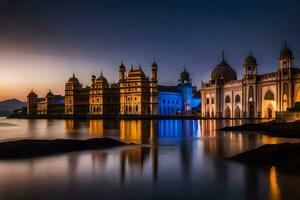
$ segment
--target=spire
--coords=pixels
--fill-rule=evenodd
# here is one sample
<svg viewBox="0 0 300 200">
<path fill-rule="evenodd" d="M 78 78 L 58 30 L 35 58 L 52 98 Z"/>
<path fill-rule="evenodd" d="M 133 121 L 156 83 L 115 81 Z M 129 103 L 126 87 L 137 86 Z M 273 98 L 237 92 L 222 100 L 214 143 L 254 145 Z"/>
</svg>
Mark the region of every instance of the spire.
<svg viewBox="0 0 300 200">
<path fill-rule="evenodd" d="M 287 45 L 287 41 L 285 41 L 284 44 L 284 48 L 287 49 L 288 48 Z"/>
<path fill-rule="evenodd" d="M 225 54 L 223 49 L 222 54 L 222 62 L 225 62 Z"/>
<path fill-rule="evenodd" d="M 100 77 L 103 77 L 102 68 L 101 70 Z"/>
<path fill-rule="evenodd" d="M 72 78 L 75 78 L 75 74 L 74 71 L 72 76 L 74 77 Z"/>
<path fill-rule="evenodd" d="M 249 56 L 252 56 L 252 51 L 250 49 Z"/>
<path fill-rule="evenodd" d="M 131 63 L 131 71 L 133 71 L 133 65 Z"/>
<path fill-rule="evenodd" d="M 141 65 L 139 63 L 139 68 L 137 69 L 141 70 Z"/>
</svg>

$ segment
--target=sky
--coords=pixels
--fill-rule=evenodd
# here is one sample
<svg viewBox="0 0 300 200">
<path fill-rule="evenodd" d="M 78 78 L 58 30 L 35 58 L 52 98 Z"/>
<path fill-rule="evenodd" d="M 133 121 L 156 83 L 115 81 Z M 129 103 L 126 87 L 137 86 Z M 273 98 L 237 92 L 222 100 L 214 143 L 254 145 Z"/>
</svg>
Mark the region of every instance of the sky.
<svg viewBox="0 0 300 200">
<path fill-rule="evenodd" d="M 155 60 L 159 67 L 159 83 L 165 85 L 176 85 L 180 73 L 185 65 L 190 74 L 194 84 L 199 88 L 202 81 L 209 80 L 211 72 L 221 59 L 223 49 L 227 61 L 236 71 L 239 78 L 242 74 L 244 60 L 251 50 L 259 62 L 258 73 L 272 72 L 279 68 L 278 58 L 285 41 L 294 54 L 296 67 L 299 63 L 297 59 L 300 54 L 300 1 L 296 0 L 161 0 L 34 0 L 0 0 L 0 100 L 11 98 L 26 100 L 27 93 L 32 89 L 43 97 L 49 89 L 58 94 L 64 94 L 64 84 L 74 72 L 84 86 L 90 84 L 90 78 L 92 74 L 99 75 L 101 70 L 109 82 L 118 82 L 118 68 L 122 60 L 127 68 L 141 64 L 144 71 L 150 76 L 150 65 Z"/>
</svg>

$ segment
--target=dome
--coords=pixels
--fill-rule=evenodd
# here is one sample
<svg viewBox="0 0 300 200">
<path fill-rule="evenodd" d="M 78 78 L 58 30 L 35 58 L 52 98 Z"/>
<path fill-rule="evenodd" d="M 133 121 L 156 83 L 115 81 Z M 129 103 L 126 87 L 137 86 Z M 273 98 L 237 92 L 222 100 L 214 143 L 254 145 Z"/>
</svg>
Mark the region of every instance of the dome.
<svg viewBox="0 0 300 200">
<path fill-rule="evenodd" d="M 284 49 L 280 52 L 280 59 L 293 58 L 293 54 L 291 50 L 288 48 L 286 44 L 285 45 Z"/>
<path fill-rule="evenodd" d="M 257 61 L 255 57 L 251 55 L 253 54 L 249 53 L 251 54 L 247 57 L 246 56 L 245 63 L 243 64 L 248 65 L 257 65 Z"/>
<path fill-rule="evenodd" d="M 237 75 L 235 71 L 231 66 L 227 64 L 224 58 L 224 54 L 223 56 L 223 59 L 221 63 L 214 69 L 211 75 L 211 80 L 222 79 L 226 81 L 236 80 L 237 79 Z"/>
<path fill-rule="evenodd" d="M 54 95 L 51 91 L 50 89 L 46 96 L 50 97 L 48 96 L 54 96 Z"/>
<path fill-rule="evenodd" d="M 101 82 L 108 83 L 107 79 L 103 76 L 102 71 L 100 75 L 96 80 L 96 82 L 99 82 L 97 83 Z"/>
<path fill-rule="evenodd" d="M 68 83 L 77 84 L 79 84 L 79 80 L 76 78 L 74 72 L 73 75 L 68 81 Z"/>
<path fill-rule="evenodd" d="M 189 81 L 190 80 L 188 71 L 187 71 L 185 67 L 184 70 L 181 72 L 180 77 L 181 82 Z"/>
<path fill-rule="evenodd" d="M 122 61 L 121 64 L 119 67 L 121 69 L 125 69 L 125 66 Z"/>
<path fill-rule="evenodd" d="M 153 61 L 152 68 L 157 68 L 158 66 L 155 61 L 154 63 Z"/>
</svg>

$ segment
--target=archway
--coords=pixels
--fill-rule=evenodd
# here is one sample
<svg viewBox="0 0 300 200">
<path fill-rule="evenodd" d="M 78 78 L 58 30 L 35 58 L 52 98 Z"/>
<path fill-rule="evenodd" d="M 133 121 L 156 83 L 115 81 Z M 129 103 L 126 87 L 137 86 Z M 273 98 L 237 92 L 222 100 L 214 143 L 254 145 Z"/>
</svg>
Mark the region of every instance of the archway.
<svg viewBox="0 0 300 200">
<path fill-rule="evenodd" d="M 270 104 L 265 108 L 265 118 L 273 118 L 275 113 L 274 110 L 273 106 Z"/>
<path fill-rule="evenodd" d="M 254 118 L 255 116 L 254 108 L 254 104 L 250 104 L 249 107 L 249 118 Z"/>
<path fill-rule="evenodd" d="M 240 109 L 238 105 L 235 109 L 234 114 L 235 112 L 235 118 L 240 118 Z"/>
<path fill-rule="evenodd" d="M 225 118 L 230 118 L 231 116 L 231 111 L 228 105 L 225 110 Z"/>
</svg>

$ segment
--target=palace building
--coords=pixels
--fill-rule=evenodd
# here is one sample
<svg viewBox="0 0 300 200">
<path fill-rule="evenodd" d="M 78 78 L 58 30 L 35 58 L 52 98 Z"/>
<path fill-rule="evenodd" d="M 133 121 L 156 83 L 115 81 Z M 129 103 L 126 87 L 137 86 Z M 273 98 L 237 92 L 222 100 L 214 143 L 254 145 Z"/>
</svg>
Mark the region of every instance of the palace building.
<svg viewBox="0 0 300 200">
<path fill-rule="evenodd" d="M 75 74 L 71 77 L 65 85 L 65 97 L 54 95 L 49 91 L 45 98 L 38 98 L 36 94 L 32 92 L 28 96 L 27 115 L 47 115 L 49 112 L 50 104 L 52 104 L 50 110 L 54 110 L 55 106 L 62 102 L 56 99 L 63 98 L 64 107 L 62 112 L 55 113 L 69 117 L 86 116 L 91 118 L 105 116 L 132 115 L 168 115 L 189 112 L 200 109 L 200 100 L 199 93 L 194 85 L 192 87 L 192 82 L 186 69 L 180 74 L 180 78 L 176 86 L 164 86 L 158 85 L 158 65 L 154 62 L 151 66 L 151 77 L 146 76 L 140 65 L 135 68 L 132 65 L 128 71 L 123 63 L 119 66 L 119 82 L 110 84 L 104 76 L 102 71 L 99 77 L 92 75 L 91 80 L 91 85 L 86 87 L 82 86 Z"/>
<path fill-rule="evenodd" d="M 119 113 L 120 109 L 120 95 L 119 84 L 114 84 L 116 83 L 109 84 L 107 80 L 104 76 L 103 77 L 102 71 L 100 75 L 97 79 L 95 75 L 92 75 L 91 81 L 92 81 L 89 93 L 89 115 L 91 116 L 106 115 L 116 115 Z"/>
<path fill-rule="evenodd" d="M 35 115 L 46 116 L 44 115 L 50 116 L 54 116 L 63 115 L 64 113 L 64 97 L 61 95 L 55 95 L 49 90 L 45 97 L 38 97 L 38 96 L 33 90 L 28 94 L 27 99 L 27 115 Z"/>
<path fill-rule="evenodd" d="M 120 98 L 120 115 L 158 115 L 158 94 L 157 71 L 158 65 L 154 62 L 151 67 L 152 75 L 151 73 L 151 78 L 147 77 L 140 66 L 135 70 L 132 65 L 126 77 L 126 69 L 123 62 L 119 68 Z"/>
<path fill-rule="evenodd" d="M 300 101 L 300 69 L 296 68 L 293 63 L 294 59 L 292 51 L 285 45 L 284 49 L 280 52 L 279 59 L 279 66 L 277 71 L 265 74 L 257 74 L 258 63 L 256 59 L 251 53 L 245 60 L 243 65 L 244 73 L 241 79 L 237 79 L 237 75 L 234 69 L 225 61 L 224 54 L 221 63 L 217 65 L 211 74 L 210 80 L 207 82 L 202 82 L 200 91 L 202 100 L 201 113 L 202 117 L 215 118 L 268 118 L 275 118 L 275 111 L 285 111 L 294 105 L 294 103 Z"/>
</svg>

